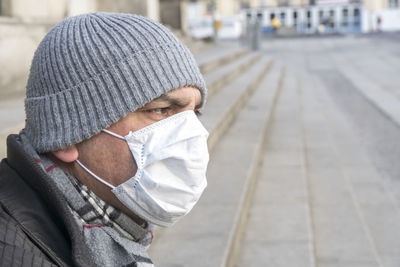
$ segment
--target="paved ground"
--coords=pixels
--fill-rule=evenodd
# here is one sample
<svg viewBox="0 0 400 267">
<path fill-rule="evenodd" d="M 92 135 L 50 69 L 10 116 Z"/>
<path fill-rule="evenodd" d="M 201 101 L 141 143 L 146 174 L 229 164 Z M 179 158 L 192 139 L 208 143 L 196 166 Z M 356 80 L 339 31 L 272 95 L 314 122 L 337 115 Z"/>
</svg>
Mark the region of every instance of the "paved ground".
<svg viewBox="0 0 400 267">
<path fill-rule="evenodd" d="M 397 161 L 400 157 L 400 122 L 395 120 L 400 112 L 391 114 L 385 111 L 385 102 L 379 103 L 377 98 L 383 93 L 388 96 L 400 107 L 400 48 L 397 38 L 391 37 L 379 38 L 379 34 L 368 37 L 344 37 L 284 40 L 272 40 L 264 45 L 264 52 L 285 62 L 286 66 L 298 75 L 310 75 L 320 81 L 326 88 L 332 100 L 336 103 L 336 107 L 349 122 L 355 133 L 365 149 L 368 156 L 386 179 L 390 180 L 390 183 L 398 183 L 397 198 L 400 204 L 400 165 Z M 369 99 L 366 95 L 365 88 L 372 84 L 378 93 L 376 99 Z"/>
<path fill-rule="evenodd" d="M 397 37 L 375 35 L 366 37 L 340 37 L 267 40 L 263 46 L 263 52 L 287 67 L 287 76 L 276 110 L 266 148 L 257 188 L 249 215 L 248 227 L 237 266 L 352 266 L 400 266 L 400 165 L 397 161 L 400 157 L 400 75 L 400 48 Z"/>
<path fill-rule="evenodd" d="M 165 266 L 210 266 L 339 267 L 400 267 L 400 168 L 397 162 L 400 155 L 400 106 L 399 49 L 396 37 L 372 35 L 368 36 L 339 36 L 326 38 L 266 39 L 260 52 L 275 63 L 271 71 L 213 150 L 208 173 L 209 186 L 195 209 L 181 221 L 159 235 L 149 251 L 156 263 Z M 263 113 L 263 107 L 269 107 L 261 102 L 268 100 L 262 94 L 274 88 L 279 88 L 264 142 L 265 146 L 260 150 L 261 162 L 254 176 L 244 174 L 243 165 L 248 173 L 253 173 L 248 163 L 253 154 L 249 152 L 256 141 L 253 136 L 259 129 L 238 127 L 254 120 L 261 125 L 261 120 L 256 120 L 255 116 L 243 118 L 247 111 Z M 228 104 L 226 95 L 216 94 L 208 101 L 220 109 Z M 281 83 L 276 79 L 281 68 L 286 70 Z M 250 74 L 245 71 L 239 80 L 251 80 Z M 249 177 L 250 185 L 246 195 L 240 192 L 247 189 L 244 180 Z M 230 95 L 236 91 L 231 87 L 221 92 Z M 243 88 L 236 79 L 231 83 Z M 238 219 L 232 218 L 231 214 L 238 214 Z M 236 204 L 246 198 L 243 205 Z M 215 117 L 222 112 L 215 111 Z"/>
</svg>

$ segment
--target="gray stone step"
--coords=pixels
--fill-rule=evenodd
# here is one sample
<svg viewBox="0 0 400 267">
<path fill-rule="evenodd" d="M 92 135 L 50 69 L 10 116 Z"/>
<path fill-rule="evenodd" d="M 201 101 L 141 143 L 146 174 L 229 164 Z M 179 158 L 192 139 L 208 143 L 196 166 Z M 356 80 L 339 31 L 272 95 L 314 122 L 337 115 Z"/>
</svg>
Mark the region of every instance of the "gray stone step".
<svg viewBox="0 0 400 267">
<path fill-rule="evenodd" d="M 227 266 L 229 257 L 234 254 L 235 248 L 240 236 L 243 215 L 245 214 L 249 195 L 253 177 L 258 165 L 258 159 L 274 101 L 277 94 L 278 82 L 281 71 L 274 67 L 270 73 L 262 78 L 253 95 L 249 97 L 248 103 L 238 115 L 231 127 L 215 146 L 211 154 L 208 176 L 209 185 L 199 202 L 188 216 L 184 218 L 171 228 L 167 228 L 154 240 L 149 252 L 156 265 L 165 266 Z M 235 92 L 233 85 L 230 93 L 223 98 L 223 90 L 209 101 L 215 101 L 220 94 L 221 98 L 218 106 L 222 107 L 230 105 L 226 102 Z M 208 103 L 210 109 L 204 109 L 214 116 L 224 117 L 225 112 L 211 109 L 212 103 Z M 239 82 L 235 80 L 236 91 L 242 87 Z M 267 65 L 268 60 L 262 59 L 263 64 Z M 246 75 L 252 74 L 255 70 L 250 71 Z"/>
<path fill-rule="evenodd" d="M 230 82 L 239 76 L 243 72 L 247 70 L 251 65 L 261 58 L 261 55 L 257 53 L 250 53 L 238 59 L 220 66 L 219 68 L 205 75 L 204 77 L 206 81 L 208 90 L 208 97 L 212 97 L 216 93 L 226 84 Z"/>
<path fill-rule="evenodd" d="M 242 240 L 239 256 L 236 264 L 229 266 L 243 266 L 250 267 L 255 266 L 294 267 L 310 267 L 314 266 L 313 242 L 309 203 L 309 197 L 305 172 L 301 123 L 300 103 L 298 97 L 297 78 L 291 73 L 287 73 L 274 114 L 266 142 L 265 150 L 262 157 L 262 164 L 256 176 L 256 187 L 253 200 L 247 217 L 248 221 L 244 236 Z"/>
<path fill-rule="evenodd" d="M 202 52 L 195 53 L 194 56 L 196 60 L 203 75 L 209 73 L 223 65 L 235 60 L 249 53 L 250 51 L 239 46 L 235 45 L 234 46 L 224 44 L 226 45 L 219 45 L 212 49 L 207 50 Z"/>
<path fill-rule="evenodd" d="M 224 88 L 208 100 L 203 114 L 200 118 L 205 127 L 209 130 L 210 134 L 208 139 L 209 149 L 212 150 L 214 146 L 230 125 L 233 120 L 246 102 L 248 98 L 254 91 L 261 78 L 268 72 L 273 64 L 269 59 L 264 57 L 241 74 L 237 79 L 233 79 L 230 83 L 226 84 Z"/>
<path fill-rule="evenodd" d="M 335 266 L 358 267 L 365 266 L 395 267 L 400 261 L 400 213 L 391 190 L 368 159 L 358 137 L 327 94 L 324 84 L 313 76 L 304 76 L 303 85 L 297 93 L 291 79 L 292 75 L 288 75 L 279 99 L 270 131 L 254 197 L 253 204 L 249 212 L 247 228 L 239 259 L 236 266 L 314 266 L 331 267 Z"/>
</svg>

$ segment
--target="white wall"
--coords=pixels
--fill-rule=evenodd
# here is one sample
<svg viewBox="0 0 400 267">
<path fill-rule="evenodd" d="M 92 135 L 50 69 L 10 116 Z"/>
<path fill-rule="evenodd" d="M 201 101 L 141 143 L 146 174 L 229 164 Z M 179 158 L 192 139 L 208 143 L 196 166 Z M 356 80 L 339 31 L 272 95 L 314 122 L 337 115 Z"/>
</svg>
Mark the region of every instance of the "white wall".
<svg viewBox="0 0 400 267">
<path fill-rule="evenodd" d="M 379 30 L 384 31 L 400 31 L 400 9 L 385 9 L 377 11 L 363 11 L 363 32 L 374 32 Z M 378 29 L 378 22 L 377 24 L 378 17 L 381 17 L 382 23 L 380 29 Z"/>
<path fill-rule="evenodd" d="M 400 9 L 388 9 L 384 10 L 378 11 L 374 14 L 376 17 L 381 16 L 382 20 L 381 29 L 383 31 L 395 31 L 400 30 Z"/>
</svg>

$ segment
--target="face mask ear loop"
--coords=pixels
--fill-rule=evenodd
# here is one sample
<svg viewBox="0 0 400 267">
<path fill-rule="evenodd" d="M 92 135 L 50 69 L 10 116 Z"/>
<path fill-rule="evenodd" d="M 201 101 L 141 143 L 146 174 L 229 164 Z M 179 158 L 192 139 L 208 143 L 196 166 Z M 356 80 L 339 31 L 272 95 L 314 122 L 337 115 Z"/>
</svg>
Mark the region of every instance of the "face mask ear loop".
<svg viewBox="0 0 400 267">
<path fill-rule="evenodd" d="M 125 140 L 125 138 L 124 137 L 110 131 L 105 129 L 101 130 L 104 131 L 104 132 L 109 134 L 120 139 Z"/>
<path fill-rule="evenodd" d="M 111 184 L 105 181 L 99 177 L 91 171 L 78 160 L 75 161 L 86 171 L 90 174 L 96 179 L 112 189 L 116 189 L 114 188 L 116 187 Z"/>
</svg>

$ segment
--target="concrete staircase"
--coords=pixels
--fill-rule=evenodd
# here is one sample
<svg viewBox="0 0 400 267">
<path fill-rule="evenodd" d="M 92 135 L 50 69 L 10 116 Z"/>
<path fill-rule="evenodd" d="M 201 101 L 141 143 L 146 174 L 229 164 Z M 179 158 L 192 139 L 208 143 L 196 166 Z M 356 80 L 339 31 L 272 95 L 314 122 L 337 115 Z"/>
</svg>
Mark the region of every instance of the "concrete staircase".
<svg viewBox="0 0 400 267">
<path fill-rule="evenodd" d="M 400 210 L 392 191 L 367 157 L 362 145 L 344 116 L 337 108 L 320 79 L 306 72 L 300 72 L 289 69 L 280 62 L 260 53 L 245 53 L 215 67 L 205 75 L 208 84 L 220 84 L 212 92 L 200 119 L 210 132 L 209 145 L 211 155 L 208 172 L 208 187 L 199 202 L 189 214 L 171 228 L 160 228 L 149 250 L 150 255 L 156 266 L 198 266 L 227 267 L 240 266 L 331 267 L 335 266 L 356 267 L 400 267 Z"/>
</svg>

